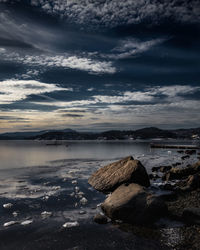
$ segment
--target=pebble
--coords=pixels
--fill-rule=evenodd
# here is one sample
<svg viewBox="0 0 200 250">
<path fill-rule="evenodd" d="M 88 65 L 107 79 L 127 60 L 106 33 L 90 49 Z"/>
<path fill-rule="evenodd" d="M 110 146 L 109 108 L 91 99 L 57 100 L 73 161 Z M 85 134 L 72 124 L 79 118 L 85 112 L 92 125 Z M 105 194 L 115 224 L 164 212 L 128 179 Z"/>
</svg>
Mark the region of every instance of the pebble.
<svg viewBox="0 0 200 250">
<path fill-rule="evenodd" d="M 45 218 L 48 217 L 52 216 L 52 212 L 43 211 L 41 214 L 41 216 Z"/>
<path fill-rule="evenodd" d="M 12 203 L 5 203 L 7 204 L 3 204 L 3 207 L 7 209 L 11 208 L 13 205 Z"/>
<path fill-rule="evenodd" d="M 82 211 L 79 211 L 80 216 L 81 215 L 86 214 L 86 211 L 80 210 Z"/>
<path fill-rule="evenodd" d="M 80 201 L 81 204 L 83 205 L 87 204 L 88 201 L 84 196 Z"/>
<path fill-rule="evenodd" d="M 50 199 L 49 198 L 49 196 L 45 196 L 41 199 L 46 200 Z"/>
<path fill-rule="evenodd" d="M 18 223 L 17 221 L 10 221 L 5 223 L 4 222 L 3 226 L 6 227 L 14 225 Z"/>
<path fill-rule="evenodd" d="M 70 195 L 71 197 L 75 196 L 75 193 L 73 191 Z"/>
<path fill-rule="evenodd" d="M 61 187 L 62 186 L 52 186 L 52 190 L 59 190 Z"/>
<path fill-rule="evenodd" d="M 77 184 L 77 180 L 73 180 L 72 183 L 73 184 L 75 184 L 73 185 Z"/>
<path fill-rule="evenodd" d="M 64 224 L 63 225 L 64 228 L 68 228 L 75 227 L 79 226 L 79 224 L 76 220 L 75 222 L 67 222 Z"/>
<path fill-rule="evenodd" d="M 79 192 L 79 190 L 80 190 L 78 186 L 75 187 L 75 192 Z"/>
<path fill-rule="evenodd" d="M 26 220 L 22 222 L 21 221 L 21 225 L 25 225 L 23 226 L 31 224 L 33 221 L 34 220 Z"/>
<path fill-rule="evenodd" d="M 18 212 L 15 211 L 12 213 L 14 217 L 17 217 L 18 216 Z"/>
</svg>

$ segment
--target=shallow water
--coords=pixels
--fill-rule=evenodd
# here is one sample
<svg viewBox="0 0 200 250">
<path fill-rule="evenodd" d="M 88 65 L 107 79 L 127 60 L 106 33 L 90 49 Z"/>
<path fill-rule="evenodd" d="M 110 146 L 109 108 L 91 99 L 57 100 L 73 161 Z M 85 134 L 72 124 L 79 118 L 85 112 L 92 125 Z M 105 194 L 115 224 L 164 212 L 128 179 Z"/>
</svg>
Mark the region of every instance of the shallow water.
<svg viewBox="0 0 200 250">
<path fill-rule="evenodd" d="M 0 249 L 93 249 L 163 249 L 163 239 L 168 234 L 161 234 L 155 238 L 147 237 L 137 233 L 119 229 L 119 227 L 110 223 L 106 225 L 99 225 L 94 223 L 92 219 L 94 215 L 100 211 L 99 204 L 105 199 L 105 195 L 98 192 L 91 188 L 87 182 L 88 177 L 96 170 L 102 166 L 115 160 L 130 155 L 142 162 L 149 172 L 153 166 L 166 165 L 180 161 L 181 155 L 174 150 L 170 151 L 165 149 L 150 149 L 150 141 L 143 141 L 139 142 L 131 141 L 80 141 L 63 141 L 61 146 L 47 146 L 45 141 L 41 142 L 29 141 L 0 141 L 0 158 L 1 162 L 0 173 Z M 63 228 L 64 223 L 77 221 L 77 226 L 70 228 Z M 196 160 L 196 154 L 188 160 L 184 161 L 183 166 Z M 8 227 L 2 226 L 9 221 L 14 221 L 18 223 Z M 9 208 L 4 208 L 3 205 L 9 203 L 13 205 Z M 23 225 L 23 221 L 28 221 L 28 225 Z M 177 240 L 180 240 L 179 235 Z"/>
</svg>

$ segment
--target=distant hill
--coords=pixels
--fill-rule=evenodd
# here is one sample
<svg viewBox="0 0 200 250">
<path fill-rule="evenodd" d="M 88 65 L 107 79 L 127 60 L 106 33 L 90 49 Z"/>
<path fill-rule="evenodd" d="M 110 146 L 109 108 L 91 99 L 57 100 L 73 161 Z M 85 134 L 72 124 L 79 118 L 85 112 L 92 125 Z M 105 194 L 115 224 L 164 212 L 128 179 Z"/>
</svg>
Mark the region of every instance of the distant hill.
<svg viewBox="0 0 200 250">
<path fill-rule="evenodd" d="M 0 134 L 0 140 L 29 140 L 33 139 L 42 140 L 100 140 L 114 140 L 119 139 L 117 140 L 130 139 L 141 139 L 172 138 L 177 139 L 175 138 L 183 139 L 200 138 L 200 128 L 183 129 L 169 130 L 165 130 L 154 127 L 149 127 L 136 130 L 130 130 L 126 131 L 114 130 L 96 133 L 86 132 L 78 132 L 69 128 L 61 130 L 45 130 L 41 131 L 23 132 L 17 132 Z"/>
<path fill-rule="evenodd" d="M 12 139 L 10 140 L 14 139 L 16 140 L 25 139 L 29 139 L 35 137 L 42 136 L 43 134 L 50 133 L 55 133 L 58 131 L 56 130 L 42 130 L 44 131 L 39 131 L 23 132 L 16 132 L 6 133 L 0 134 L 0 140 L 7 140 Z M 65 129 L 61 131 L 68 133 L 69 132 L 73 132 L 73 130 L 71 129 Z"/>
</svg>

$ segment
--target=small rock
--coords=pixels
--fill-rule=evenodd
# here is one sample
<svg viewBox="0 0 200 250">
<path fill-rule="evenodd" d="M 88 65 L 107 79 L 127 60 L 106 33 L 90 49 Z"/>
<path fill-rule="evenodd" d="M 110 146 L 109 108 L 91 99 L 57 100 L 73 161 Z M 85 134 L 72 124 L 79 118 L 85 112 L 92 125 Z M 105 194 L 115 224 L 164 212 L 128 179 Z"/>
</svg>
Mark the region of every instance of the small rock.
<svg viewBox="0 0 200 250">
<path fill-rule="evenodd" d="M 196 154 L 196 150 L 186 150 L 185 153 L 186 154 L 190 155 L 195 154 Z"/>
<path fill-rule="evenodd" d="M 45 211 L 41 213 L 41 216 L 45 218 L 48 217 L 52 216 L 52 212 L 49 212 Z"/>
<path fill-rule="evenodd" d="M 3 226 L 6 227 L 14 225 L 20 223 L 16 221 L 10 221 L 5 223 L 4 222 Z"/>
<path fill-rule="evenodd" d="M 77 185 L 75 188 L 75 192 L 79 192 L 80 189 Z"/>
<path fill-rule="evenodd" d="M 34 221 L 32 220 L 26 220 L 22 222 L 21 221 L 21 225 L 24 225 L 25 226 L 30 224 Z"/>
<path fill-rule="evenodd" d="M 179 162 L 175 162 L 177 163 L 173 163 L 172 166 L 175 167 L 181 165 L 181 163 Z M 170 170 L 170 169 L 169 168 L 169 170 Z"/>
<path fill-rule="evenodd" d="M 3 207 L 7 209 L 9 209 L 14 206 L 13 205 L 12 203 L 5 203 L 7 204 L 3 204 Z"/>
<path fill-rule="evenodd" d="M 188 187 L 193 190 L 199 188 L 200 186 L 200 175 L 198 174 L 194 174 L 196 175 L 192 175 L 188 177 L 187 184 Z"/>
<path fill-rule="evenodd" d="M 88 201 L 84 196 L 80 201 L 80 202 L 82 205 L 86 205 Z"/>
<path fill-rule="evenodd" d="M 12 213 L 14 217 L 17 217 L 18 216 L 18 212 L 15 211 Z"/>
<path fill-rule="evenodd" d="M 162 172 L 163 173 L 168 171 L 171 170 L 172 166 L 161 166 L 160 168 L 160 172 Z"/>
<path fill-rule="evenodd" d="M 152 172 L 156 172 L 160 170 L 161 167 L 152 167 Z"/>
<path fill-rule="evenodd" d="M 61 189 L 61 186 L 52 186 L 52 190 L 57 190 Z"/>
<path fill-rule="evenodd" d="M 86 214 L 86 211 L 80 210 L 82 211 L 79 211 L 80 216 L 81 215 Z"/>
<path fill-rule="evenodd" d="M 69 195 L 72 197 L 76 196 L 75 195 L 75 193 L 73 192 Z"/>
<path fill-rule="evenodd" d="M 94 221 L 95 222 L 99 224 L 107 224 L 108 222 L 108 218 L 104 215 L 100 213 L 98 214 L 96 214 L 93 219 Z"/>
<path fill-rule="evenodd" d="M 72 184 L 76 185 L 77 184 L 77 180 L 73 180 L 72 183 Z"/>
<path fill-rule="evenodd" d="M 75 227 L 79 226 L 79 224 L 76 220 L 75 222 L 67 222 L 64 224 L 63 225 L 64 228 L 68 228 Z"/>
<path fill-rule="evenodd" d="M 156 174 L 149 174 L 149 178 L 153 180 L 155 180 L 159 178 L 161 178 Z"/>
<path fill-rule="evenodd" d="M 190 155 L 185 155 L 180 158 L 183 160 L 190 158 Z"/>
<path fill-rule="evenodd" d="M 47 201 L 49 199 L 49 195 L 48 197 L 47 195 L 42 198 L 42 199 Z"/>
</svg>

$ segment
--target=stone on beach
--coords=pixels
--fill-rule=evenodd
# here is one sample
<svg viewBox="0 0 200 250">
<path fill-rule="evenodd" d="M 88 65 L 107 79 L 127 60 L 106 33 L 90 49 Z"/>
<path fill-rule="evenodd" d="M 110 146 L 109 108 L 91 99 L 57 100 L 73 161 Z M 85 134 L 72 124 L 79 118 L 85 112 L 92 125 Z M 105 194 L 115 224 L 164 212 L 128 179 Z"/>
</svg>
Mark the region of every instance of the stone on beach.
<svg viewBox="0 0 200 250">
<path fill-rule="evenodd" d="M 164 201 L 160 198 L 155 196 L 150 193 L 143 187 L 137 184 L 132 183 L 127 185 L 123 184 L 114 191 L 104 202 L 101 207 L 106 216 L 107 216 L 113 220 L 121 220 L 128 223 L 135 224 L 148 224 L 152 223 L 161 217 L 167 215 L 168 210 L 166 205 Z"/>
<path fill-rule="evenodd" d="M 84 196 L 80 201 L 81 206 L 82 205 L 86 205 L 88 201 Z"/>
<path fill-rule="evenodd" d="M 14 206 L 13 205 L 12 203 L 5 203 L 7 204 L 3 204 L 3 207 L 7 209 L 9 209 Z"/>
<path fill-rule="evenodd" d="M 81 215 L 83 215 L 87 213 L 86 211 L 82 210 L 80 210 L 79 213 Z"/>
<path fill-rule="evenodd" d="M 130 156 L 116 162 L 110 164 L 101 168 L 97 171 L 89 178 L 88 183 L 92 186 L 97 190 L 105 193 L 110 192 L 114 190 L 122 184 L 125 183 L 135 183 L 148 187 L 150 184 L 148 175 L 145 168 L 144 167 L 141 163 L 140 161 L 132 159 L 134 158 Z"/>
<path fill-rule="evenodd" d="M 21 221 L 21 225 L 25 226 L 30 224 L 34 221 L 32 220 L 26 220 L 22 222 Z"/>
<path fill-rule="evenodd" d="M 15 211 L 12 213 L 14 217 L 17 217 L 18 216 L 18 212 Z"/>
<path fill-rule="evenodd" d="M 79 224 L 76 220 L 75 222 L 67 222 L 64 224 L 63 225 L 64 228 L 68 228 L 75 227 L 79 226 Z"/>
<path fill-rule="evenodd" d="M 45 218 L 52 216 L 52 212 L 44 211 L 41 213 L 41 215 L 44 219 Z"/>
<path fill-rule="evenodd" d="M 108 218 L 104 215 L 100 213 L 98 214 L 96 214 L 93 219 L 94 221 L 95 222 L 99 224 L 107 224 L 108 222 Z"/>
<path fill-rule="evenodd" d="M 6 227 L 14 225 L 20 223 L 17 221 L 10 221 L 5 223 L 4 222 L 3 226 Z"/>
</svg>

